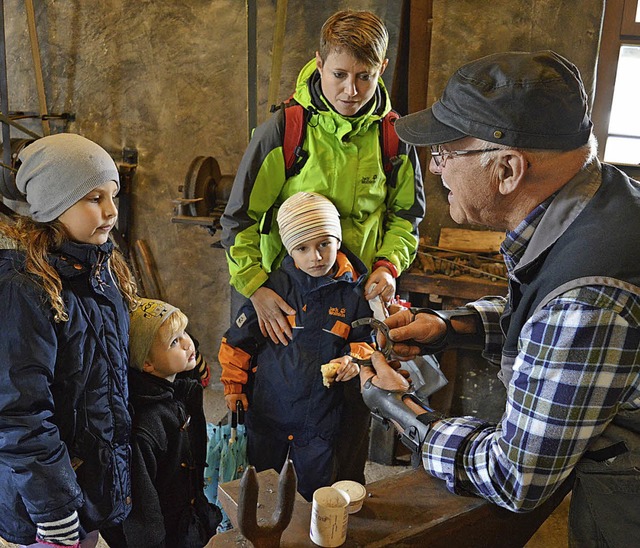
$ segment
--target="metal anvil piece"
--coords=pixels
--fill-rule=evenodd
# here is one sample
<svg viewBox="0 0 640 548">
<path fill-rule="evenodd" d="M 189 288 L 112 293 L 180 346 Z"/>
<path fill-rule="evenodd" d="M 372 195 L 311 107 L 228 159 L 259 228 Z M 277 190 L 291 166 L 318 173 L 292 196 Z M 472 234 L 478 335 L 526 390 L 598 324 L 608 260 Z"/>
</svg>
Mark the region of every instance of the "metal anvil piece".
<svg viewBox="0 0 640 548">
<path fill-rule="evenodd" d="M 290 522 L 293 513 L 297 484 L 297 478 L 292 461 L 287 458 L 279 476 L 277 505 L 270 520 L 265 525 L 259 525 L 257 519 L 257 511 L 259 487 L 256 470 L 253 466 L 249 466 L 241 479 L 238 504 L 238 527 L 242 535 L 257 548 L 278 548 L 282 534 Z"/>
</svg>

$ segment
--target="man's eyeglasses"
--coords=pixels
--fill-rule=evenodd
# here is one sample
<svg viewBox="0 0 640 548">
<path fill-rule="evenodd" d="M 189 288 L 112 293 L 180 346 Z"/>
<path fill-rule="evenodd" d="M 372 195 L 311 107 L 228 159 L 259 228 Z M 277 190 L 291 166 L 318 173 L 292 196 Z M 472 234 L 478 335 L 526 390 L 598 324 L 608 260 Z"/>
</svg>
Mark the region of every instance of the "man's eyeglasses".
<svg viewBox="0 0 640 548">
<path fill-rule="evenodd" d="M 444 150 L 441 145 L 433 145 L 431 148 L 431 155 L 437 167 L 444 168 L 448 158 L 458 156 L 496 151 L 502 149 L 498 148 L 464 150 Z"/>
</svg>

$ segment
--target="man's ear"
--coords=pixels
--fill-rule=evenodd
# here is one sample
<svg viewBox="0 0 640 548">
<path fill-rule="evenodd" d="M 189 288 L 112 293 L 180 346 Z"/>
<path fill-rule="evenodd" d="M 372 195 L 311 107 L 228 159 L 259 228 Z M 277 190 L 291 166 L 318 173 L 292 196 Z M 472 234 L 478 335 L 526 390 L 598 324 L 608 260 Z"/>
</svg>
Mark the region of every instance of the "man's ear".
<svg viewBox="0 0 640 548">
<path fill-rule="evenodd" d="M 153 364 L 146 360 L 144 361 L 142 368 L 143 372 L 149 373 L 153 373 L 155 369 L 153 365 Z"/>
<path fill-rule="evenodd" d="M 529 163 L 526 157 L 521 151 L 509 149 L 499 153 L 499 157 L 497 165 L 497 171 L 499 179 L 499 190 L 501 194 L 506 195 L 515 191 L 522 182 L 529 167 Z"/>
<path fill-rule="evenodd" d="M 323 66 L 323 62 L 321 57 L 318 51 L 317 50 L 315 54 L 316 62 L 316 67 L 319 72 L 321 71 Z"/>
</svg>

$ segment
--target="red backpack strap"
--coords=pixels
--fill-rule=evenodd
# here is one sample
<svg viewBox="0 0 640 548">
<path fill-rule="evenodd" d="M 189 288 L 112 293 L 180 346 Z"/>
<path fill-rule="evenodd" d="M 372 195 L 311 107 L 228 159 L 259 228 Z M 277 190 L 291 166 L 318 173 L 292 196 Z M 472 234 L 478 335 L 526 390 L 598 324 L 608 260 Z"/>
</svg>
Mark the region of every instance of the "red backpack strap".
<svg viewBox="0 0 640 548">
<path fill-rule="evenodd" d="M 380 134 L 383 164 L 383 168 L 385 173 L 388 186 L 395 187 L 399 168 L 401 164 L 401 160 L 398 155 L 400 141 L 394 127 L 395 121 L 399 118 L 399 114 L 395 110 L 390 110 L 383 118 L 381 124 L 381 129 Z"/>
<path fill-rule="evenodd" d="M 302 145 L 306 134 L 307 112 L 292 96 L 278 106 L 273 105 L 270 112 L 274 112 L 280 108 L 284 110 L 283 149 L 283 153 L 285 165 L 285 178 L 287 179 L 299 173 L 308 158 L 308 153 L 302 149 Z M 262 234 L 269 234 L 272 226 L 275 207 L 273 205 L 266 213 L 260 232 Z"/>
<path fill-rule="evenodd" d="M 306 111 L 300 104 L 287 100 L 283 105 L 285 118 L 283 144 L 283 152 L 285 163 L 285 172 L 287 179 L 299 173 L 308 157 L 308 153 L 301 148 L 305 137 L 306 127 Z"/>
</svg>

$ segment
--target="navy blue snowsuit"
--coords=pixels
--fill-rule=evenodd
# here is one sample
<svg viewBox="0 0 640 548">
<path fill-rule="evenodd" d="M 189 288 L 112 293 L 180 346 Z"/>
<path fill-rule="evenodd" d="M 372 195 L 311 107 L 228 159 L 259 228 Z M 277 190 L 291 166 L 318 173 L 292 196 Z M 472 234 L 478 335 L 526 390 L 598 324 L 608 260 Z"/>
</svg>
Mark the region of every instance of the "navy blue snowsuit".
<svg viewBox="0 0 640 548">
<path fill-rule="evenodd" d="M 297 312 L 288 319 L 292 324 L 293 337 L 288 346 L 274 344 L 261 334 L 253 306 L 249 300 L 240 310 L 236 321 L 226 333 L 223 344 L 252 357 L 255 370 L 245 388 L 250 403 L 246 418 L 248 437 L 248 458 L 258 471 L 272 468 L 280 470 L 288 453 L 294 464 L 298 478 L 298 491 L 309 501 L 315 489 L 332 483 L 336 476 L 335 440 L 340 427 L 345 385 L 360 383 L 357 377 L 345 383 L 340 382 L 327 389 L 322 382 L 321 365 L 350 352 L 352 343 L 374 343 L 369 326 L 352 329 L 351 322 L 362 317 L 371 317 L 372 312 L 361 291 L 367 272 L 362 262 L 344 248 L 338 255 L 338 264 L 351 264 L 354 268 L 340 271 L 336 277 L 313 278 L 297 268 L 292 258 L 287 256 L 278 270 L 272 272 L 266 285 L 283 298 Z M 354 393 L 360 393 L 357 385 Z M 358 273 L 354 280 L 353 270 Z"/>
</svg>

